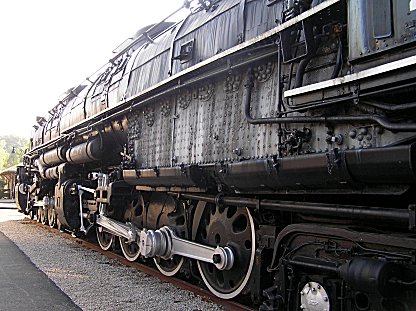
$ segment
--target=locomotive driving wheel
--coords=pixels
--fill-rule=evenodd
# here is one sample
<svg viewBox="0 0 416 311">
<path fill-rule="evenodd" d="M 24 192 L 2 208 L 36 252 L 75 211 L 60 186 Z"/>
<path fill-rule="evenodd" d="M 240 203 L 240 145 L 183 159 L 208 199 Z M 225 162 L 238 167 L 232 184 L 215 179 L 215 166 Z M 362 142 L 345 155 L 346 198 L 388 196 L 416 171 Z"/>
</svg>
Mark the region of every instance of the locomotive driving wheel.
<svg viewBox="0 0 416 311">
<path fill-rule="evenodd" d="M 234 264 L 232 268 L 228 270 L 218 270 L 214 264 L 198 261 L 197 263 L 200 274 L 205 284 L 212 293 L 223 299 L 230 299 L 236 296 L 242 292 L 248 283 L 254 263 L 255 251 L 255 229 L 253 219 L 248 208 L 238 208 L 233 206 L 227 207 L 216 206 L 212 204 L 206 207 L 202 216 L 196 238 L 197 242 L 215 247 L 219 246 L 223 247 L 227 246 L 232 249 L 234 256 Z"/>
<path fill-rule="evenodd" d="M 106 251 L 110 249 L 114 240 L 114 235 L 106 231 L 105 230 L 103 227 L 99 226 L 97 226 L 96 229 L 97 240 L 101 248 L 102 249 Z"/>
<path fill-rule="evenodd" d="M 133 223 L 136 227 L 143 228 L 143 221 L 144 203 L 143 198 L 140 194 L 139 196 L 128 204 L 124 212 L 123 218 L 125 222 Z M 126 238 L 120 236 L 119 239 L 120 247 L 124 256 L 127 260 L 132 262 L 138 259 L 140 255 L 140 250 L 139 245 L 135 242 L 128 242 Z"/>
<path fill-rule="evenodd" d="M 177 201 L 171 197 L 164 194 L 158 194 L 154 193 L 152 197 L 147 214 L 147 224 L 150 229 L 158 229 L 164 226 L 167 226 L 174 230 L 177 236 L 182 238 L 186 238 L 186 226 L 185 203 Z M 171 259 L 165 259 L 158 257 L 154 258 L 154 262 L 158 270 L 163 274 L 167 276 L 172 276 L 179 272 L 184 262 L 184 257 L 175 254 Z"/>
<path fill-rule="evenodd" d="M 140 255 L 140 250 L 139 245 L 135 242 L 128 242 L 126 238 L 119 236 L 119 239 L 120 247 L 124 256 L 127 260 L 132 262 L 136 260 Z"/>
<path fill-rule="evenodd" d="M 159 258 L 155 258 L 154 260 L 155 264 L 160 272 L 165 275 L 168 276 L 172 276 L 179 272 L 183 264 L 184 259 L 180 256 L 176 255 L 174 255 L 172 259 L 167 260 Z"/>
<path fill-rule="evenodd" d="M 157 227 L 161 228 L 165 225 L 175 229 L 175 233 L 180 237 L 185 237 L 185 211 L 184 204 L 180 203 L 176 203 L 173 210 L 165 209 L 158 221 Z M 159 257 L 154 258 L 155 265 L 161 273 L 167 276 L 172 276 L 179 272 L 183 264 L 184 260 L 182 256 L 175 255 L 170 259 L 163 259 Z"/>
</svg>

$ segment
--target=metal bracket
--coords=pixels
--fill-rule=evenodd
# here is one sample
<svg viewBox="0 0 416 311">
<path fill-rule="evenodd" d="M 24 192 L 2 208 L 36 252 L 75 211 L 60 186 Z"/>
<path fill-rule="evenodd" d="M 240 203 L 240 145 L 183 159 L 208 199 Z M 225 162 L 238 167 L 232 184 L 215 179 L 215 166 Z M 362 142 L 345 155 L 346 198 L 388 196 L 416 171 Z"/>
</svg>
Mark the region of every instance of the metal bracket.
<svg viewBox="0 0 416 311">
<path fill-rule="evenodd" d="M 286 29 L 281 32 L 280 37 L 282 44 L 282 49 L 283 63 L 289 63 L 298 61 L 306 57 L 311 50 L 314 50 L 311 48 L 314 44 L 314 37 L 312 31 L 313 28 L 304 20 L 302 20 L 299 25 L 296 24 Z M 303 31 L 305 40 L 297 44 L 296 41 L 297 31 Z M 293 45 L 297 45 L 304 48 L 301 54 L 297 55 L 293 52 L 296 51 L 299 49 L 293 49 Z"/>
<path fill-rule="evenodd" d="M 180 48 L 180 51 L 179 55 L 172 57 L 173 60 L 180 60 L 181 63 L 185 63 L 193 59 L 194 43 L 195 39 L 192 39 L 182 44 Z"/>
<path fill-rule="evenodd" d="M 80 231 L 84 233 L 87 233 L 87 231 L 85 228 L 83 218 L 83 211 L 82 196 L 84 192 L 88 192 L 93 194 L 95 193 L 95 189 L 93 189 L 81 186 L 82 185 L 77 185 L 78 196 L 79 198 L 80 216 Z"/>
</svg>

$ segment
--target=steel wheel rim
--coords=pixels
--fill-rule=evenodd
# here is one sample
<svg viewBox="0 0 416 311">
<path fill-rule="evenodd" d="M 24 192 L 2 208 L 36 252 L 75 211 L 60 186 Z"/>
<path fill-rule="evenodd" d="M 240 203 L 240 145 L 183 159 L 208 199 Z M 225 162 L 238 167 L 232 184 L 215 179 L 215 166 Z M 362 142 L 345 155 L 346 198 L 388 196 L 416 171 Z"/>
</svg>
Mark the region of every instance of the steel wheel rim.
<svg viewBox="0 0 416 311">
<path fill-rule="evenodd" d="M 175 204 L 171 204 L 169 210 L 164 209 L 162 215 L 160 215 L 155 223 L 152 224 L 151 228 L 162 228 L 163 226 L 167 226 L 173 229 L 178 236 L 185 239 L 186 226 L 185 221 L 185 204 L 177 202 Z M 170 277 L 180 272 L 184 262 L 184 258 L 178 255 L 174 255 L 171 259 L 166 259 L 158 257 L 154 258 L 154 262 L 158 270 L 164 275 Z"/>
<path fill-rule="evenodd" d="M 230 299 L 235 297 L 241 293 L 244 289 L 249 281 L 254 264 L 255 250 L 255 233 L 254 222 L 249 210 L 246 207 L 247 217 L 247 228 L 249 224 L 250 230 L 250 249 L 249 253 L 245 254 L 247 263 L 241 276 L 244 276 L 240 281 L 238 285 L 231 290 L 226 290 L 222 291 L 218 288 L 220 284 L 215 284 L 211 278 L 210 280 L 210 274 L 217 278 L 222 275 L 225 281 L 225 275 L 234 269 L 242 271 L 241 270 L 238 256 L 236 257 L 234 265 L 229 271 L 221 271 L 217 269 L 214 265 L 203 262 L 197 261 L 198 269 L 205 284 L 212 293 L 218 297 L 225 299 Z M 232 251 L 236 251 L 236 248 L 231 245 L 226 244 L 234 250 Z M 211 273 L 208 271 L 210 270 L 214 271 Z M 226 246 L 221 244 L 220 244 L 220 246 Z M 211 265 L 212 269 L 208 266 Z"/>
<path fill-rule="evenodd" d="M 38 207 L 37 210 L 37 222 L 40 223 L 42 222 L 42 212 L 40 207 Z"/>
<path fill-rule="evenodd" d="M 35 214 L 33 210 L 33 209 L 34 208 L 30 209 L 29 214 L 30 219 L 33 220 L 34 220 L 35 216 Z"/>
<path fill-rule="evenodd" d="M 126 243 L 127 239 L 123 237 L 119 237 L 120 246 L 124 256 L 127 260 L 132 262 L 136 260 L 140 255 L 140 249 L 138 244 L 134 242 L 128 243 Z"/>
<path fill-rule="evenodd" d="M 101 249 L 106 250 L 110 249 L 111 246 L 114 240 L 114 236 L 101 228 L 97 226 L 96 229 L 97 240 L 101 248 Z"/>
<path fill-rule="evenodd" d="M 49 226 L 52 228 L 54 228 L 56 224 L 56 217 L 55 212 L 52 208 L 49 212 L 48 210 L 48 218 Z"/>
<path fill-rule="evenodd" d="M 159 258 L 154 258 L 154 262 L 156 266 L 161 273 L 166 276 L 173 276 L 180 271 L 181 268 L 184 262 L 184 258 L 180 256 L 175 256 L 170 260 L 166 260 Z"/>
<path fill-rule="evenodd" d="M 43 225 L 47 225 L 48 224 L 49 214 L 47 209 L 45 208 L 43 208 L 42 216 L 41 221 L 41 222 Z"/>
</svg>

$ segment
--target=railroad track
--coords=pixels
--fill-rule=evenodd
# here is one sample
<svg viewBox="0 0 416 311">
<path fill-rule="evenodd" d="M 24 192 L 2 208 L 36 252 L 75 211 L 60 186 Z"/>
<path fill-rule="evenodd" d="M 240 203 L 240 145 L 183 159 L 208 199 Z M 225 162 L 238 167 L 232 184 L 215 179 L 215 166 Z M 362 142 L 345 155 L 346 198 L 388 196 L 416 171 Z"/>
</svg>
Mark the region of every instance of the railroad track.
<svg viewBox="0 0 416 311">
<path fill-rule="evenodd" d="M 247 311 L 257 310 L 255 309 L 232 300 L 224 300 L 217 297 L 207 290 L 196 285 L 191 284 L 183 280 L 173 277 L 168 277 L 160 273 L 158 270 L 138 262 L 130 262 L 122 256 L 110 251 L 104 251 L 97 245 L 91 242 L 74 236 L 70 234 L 37 222 L 37 221 L 26 217 L 23 221 L 31 223 L 43 229 L 70 240 L 74 241 L 84 247 L 99 253 L 120 263 L 126 266 L 131 267 L 146 274 L 157 278 L 160 280 L 171 284 L 178 288 L 189 291 L 199 296 L 209 300 L 221 306 L 226 310 Z"/>
</svg>

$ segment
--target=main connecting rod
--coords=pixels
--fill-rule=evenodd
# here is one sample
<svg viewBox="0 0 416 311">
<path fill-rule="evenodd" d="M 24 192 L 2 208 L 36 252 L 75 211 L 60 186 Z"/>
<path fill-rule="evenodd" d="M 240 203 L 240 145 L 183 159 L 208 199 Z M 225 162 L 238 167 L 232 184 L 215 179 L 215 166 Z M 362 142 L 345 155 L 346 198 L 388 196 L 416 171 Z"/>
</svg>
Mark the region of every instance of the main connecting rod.
<svg viewBox="0 0 416 311">
<path fill-rule="evenodd" d="M 166 226 L 156 230 L 141 229 L 130 223 L 123 223 L 107 217 L 103 215 L 99 215 L 96 220 L 96 224 L 102 226 L 107 231 L 112 234 L 126 238 L 128 243 L 136 243 L 139 247 L 141 255 L 145 257 L 160 257 L 164 259 L 171 259 L 174 255 L 178 255 L 214 264 L 220 270 L 228 270 L 232 268 L 234 263 L 234 254 L 231 248 L 227 246 L 223 247 L 218 246 L 214 247 L 204 245 L 191 241 L 186 240 L 179 237 L 175 234 L 174 230 Z"/>
</svg>

